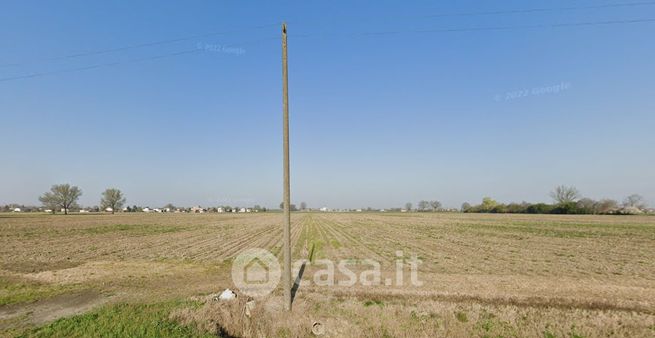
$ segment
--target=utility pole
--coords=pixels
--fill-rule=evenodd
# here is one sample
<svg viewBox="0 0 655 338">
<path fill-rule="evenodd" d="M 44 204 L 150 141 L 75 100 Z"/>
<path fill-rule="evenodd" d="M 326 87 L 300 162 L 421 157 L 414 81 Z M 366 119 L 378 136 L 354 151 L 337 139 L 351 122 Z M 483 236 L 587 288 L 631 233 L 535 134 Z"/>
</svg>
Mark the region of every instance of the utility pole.
<svg viewBox="0 0 655 338">
<path fill-rule="evenodd" d="M 290 195 L 289 140 L 289 120 L 288 97 L 288 78 L 287 55 L 287 28 L 286 23 L 282 23 L 282 65 L 283 87 L 283 151 L 284 181 L 283 185 L 284 193 L 283 201 L 284 205 L 284 246 L 283 250 L 284 262 L 283 280 L 284 296 L 284 307 L 286 311 L 290 311 L 292 306 L 291 291 L 292 287 L 291 282 L 291 261 L 290 238 Z"/>
</svg>

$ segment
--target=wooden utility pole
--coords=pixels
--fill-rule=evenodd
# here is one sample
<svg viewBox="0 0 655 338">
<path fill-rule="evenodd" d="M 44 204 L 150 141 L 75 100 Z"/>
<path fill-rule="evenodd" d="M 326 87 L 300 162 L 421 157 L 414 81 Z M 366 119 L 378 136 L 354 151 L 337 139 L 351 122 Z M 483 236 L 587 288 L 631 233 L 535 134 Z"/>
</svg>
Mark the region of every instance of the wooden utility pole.
<svg viewBox="0 0 655 338">
<path fill-rule="evenodd" d="M 284 246 L 283 250 L 284 262 L 283 280 L 284 296 L 284 306 L 285 310 L 290 311 L 292 306 L 291 291 L 292 287 L 291 270 L 290 230 L 290 195 L 289 140 L 289 120 L 288 97 L 288 79 L 287 56 L 287 30 L 286 23 L 282 23 L 282 65 L 283 87 L 283 143 L 284 181 L 283 185 L 284 193 L 283 201 L 284 205 Z"/>
</svg>

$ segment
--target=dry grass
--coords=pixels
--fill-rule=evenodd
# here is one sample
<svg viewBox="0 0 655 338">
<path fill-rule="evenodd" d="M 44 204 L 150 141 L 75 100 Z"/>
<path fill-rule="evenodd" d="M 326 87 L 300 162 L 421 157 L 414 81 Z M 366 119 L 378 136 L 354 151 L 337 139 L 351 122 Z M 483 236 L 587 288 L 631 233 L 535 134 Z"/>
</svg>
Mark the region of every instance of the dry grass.
<svg viewBox="0 0 655 338">
<path fill-rule="evenodd" d="M 406 257 L 416 254 L 423 262 L 419 269 L 420 287 L 403 286 L 337 287 L 302 286 L 296 297 L 293 316 L 277 315 L 279 290 L 268 299 L 257 300 L 258 305 L 251 319 L 243 313 L 243 301 L 226 304 L 208 301 L 203 307 L 174 310 L 171 319 L 206 330 L 237 336 L 307 336 L 313 321 L 324 322 L 328 336 L 468 336 L 539 337 L 654 336 L 655 330 L 655 217 L 433 214 L 384 214 L 362 213 L 337 214 L 298 213 L 293 215 L 292 238 L 294 255 L 299 258 L 349 260 L 374 259 L 381 262 L 384 277 L 392 277 L 396 250 L 402 250 Z M 245 248 L 260 247 L 279 255 L 281 242 L 281 214 L 137 214 L 57 216 L 41 215 L 0 215 L 0 254 L 3 258 L 0 273 L 5 291 L 20 288 L 22 292 L 37 296 L 25 299 L 13 297 L 0 307 L 0 329 L 11 330 L 33 319 L 8 314 L 7 308 L 34 307 L 61 293 L 41 290 L 91 290 L 116 302 L 155 302 L 184 299 L 233 287 L 229 273 L 231 259 Z M 308 265 L 305 279 L 322 266 Z"/>
</svg>

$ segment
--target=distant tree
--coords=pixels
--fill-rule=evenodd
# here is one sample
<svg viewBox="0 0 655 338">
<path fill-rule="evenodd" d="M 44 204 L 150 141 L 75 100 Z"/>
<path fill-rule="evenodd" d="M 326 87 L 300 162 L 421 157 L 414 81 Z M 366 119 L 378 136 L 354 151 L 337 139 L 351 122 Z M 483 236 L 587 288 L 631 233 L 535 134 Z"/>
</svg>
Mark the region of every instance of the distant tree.
<svg viewBox="0 0 655 338">
<path fill-rule="evenodd" d="M 431 207 L 433 212 L 435 212 L 441 209 L 442 205 L 439 201 L 433 200 L 435 201 L 430 201 L 430 207 Z"/>
<path fill-rule="evenodd" d="M 623 205 L 625 207 L 631 207 L 636 208 L 642 210 L 646 208 L 646 204 L 644 199 L 641 195 L 635 194 L 629 196 L 624 200 Z"/>
<path fill-rule="evenodd" d="M 307 206 L 306 202 L 301 202 L 300 206 L 300 210 L 304 211 L 305 210 L 307 209 Z"/>
<path fill-rule="evenodd" d="M 50 208 L 51 207 L 53 211 L 60 206 L 65 211 L 63 212 L 67 215 L 69 209 L 78 207 L 77 201 L 82 194 L 82 191 L 76 186 L 71 186 L 68 184 L 63 184 L 59 185 L 53 185 L 50 191 L 43 194 L 39 199 L 43 205 Z"/>
<path fill-rule="evenodd" d="M 405 204 L 405 208 L 408 212 L 412 210 L 412 203 L 409 202 Z"/>
<path fill-rule="evenodd" d="M 58 199 L 55 195 L 50 192 L 48 192 L 38 198 L 40 201 L 46 209 L 50 210 L 51 214 L 55 214 L 57 209 L 60 207 Z"/>
<path fill-rule="evenodd" d="M 551 213 L 554 208 L 552 205 L 543 203 L 536 203 L 538 204 L 533 204 L 527 207 L 526 212 L 532 214 L 547 214 Z"/>
<path fill-rule="evenodd" d="M 491 212 L 498 204 L 496 201 L 489 197 L 484 197 L 482 203 L 481 208 L 483 212 Z"/>
<path fill-rule="evenodd" d="M 569 187 L 561 185 L 555 188 L 550 194 L 551 198 L 558 204 L 564 204 L 568 203 L 575 202 L 580 198 L 580 194 L 578 190 L 574 187 Z"/>
<path fill-rule="evenodd" d="M 290 211 L 296 211 L 298 210 L 295 204 L 290 204 Z M 280 205 L 280 209 L 283 210 L 284 210 L 284 202 L 281 202 Z"/>
<path fill-rule="evenodd" d="M 572 202 L 559 203 L 552 209 L 551 213 L 556 214 L 580 214 L 585 212 L 579 208 L 577 203 L 572 201 Z"/>
<path fill-rule="evenodd" d="M 108 208 L 111 208 L 111 213 L 114 214 L 117 209 L 121 209 L 126 201 L 126 200 L 123 194 L 119 189 L 113 188 L 108 188 L 102 193 L 101 206 L 104 211 Z"/>
<path fill-rule="evenodd" d="M 577 201 L 577 208 L 579 209 L 580 213 L 587 214 L 597 214 L 598 212 L 598 202 L 592 199 L 588 198 L 581 198 L 581 199 Z"/>
<path fill-rule="evenodd" d="M 427 211 L 430 205 L 430 203 L 428 201 L 422 200 L 418 202 L 418 210 L 422 212 Z"/>
<path fill-rule="evenodd" d="M 619 205 L 617 201 L 610 199 L 603 199 L 597 203 L 597 207 L 598 213 L 603 214 L 607 214 L 612 213 L 618 210 L 619 209 Z"/>
<path fill-rule="evenodd" d="M 523 203 L 511 203 L 505 206 L 505 212 L 510 213 L 526 213 L 529 206 L 530 205 L 526 202 L 521 202 Z"/>
<path fill-rule="evenodd" d="M 497 204 L 488 212 L 495 213 L 508 213 L 508 209 L 506 205 L 502 204 Z"/>
<path fill-rule="evenodd" d="M 464 212 L 469 212 L 472 207 L 470 203 L 466 202 L 464 202 L 461 207 L 461 211 Z"/>
<path fill-rule="evenodd" d="M 171 209 L 169 210 L 173 211 L 177 208 L 171 203 L 167 203 L 163 208 L 164 209 Z"/>
</svg>

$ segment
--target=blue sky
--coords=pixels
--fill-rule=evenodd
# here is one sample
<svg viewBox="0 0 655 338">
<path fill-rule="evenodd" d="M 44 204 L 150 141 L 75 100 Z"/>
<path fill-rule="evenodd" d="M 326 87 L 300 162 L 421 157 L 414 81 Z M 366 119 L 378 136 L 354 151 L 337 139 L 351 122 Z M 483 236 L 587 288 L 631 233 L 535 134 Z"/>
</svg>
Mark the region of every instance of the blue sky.
<svg viewBox="0 0 655 338">
<path fill-rule="evenodd" d="M 548 201 L 548 192 L 558 184 L 575 185 L 586 197 L 619 199 L 636 192 L 655 204 L 655 132 L 655 44 L 655 3 L 619 6 L 631 1 L 375 1 L 297 1 L 293 2 L 173 1 L 52 2 L 6 1 L 0 14 L 0 159 L 0 203 L 38 204 L 38 196 L 55 183 L 69 182 L 83 188 L 82 205 L 98 204 L 101 191 L 108 187 L 122 188 L 131 204 L 159 206 L 169 202 L 180 205 L 278 205 L 282 192 L 280 21 L 287 20 L 289 27 L 289 66 L 292 156 L 292 201 L 316 207 L 393 207 L 424 199 L 437 199 L 452 208 L 490 196 L 502 201 Z"/>
</svg>

